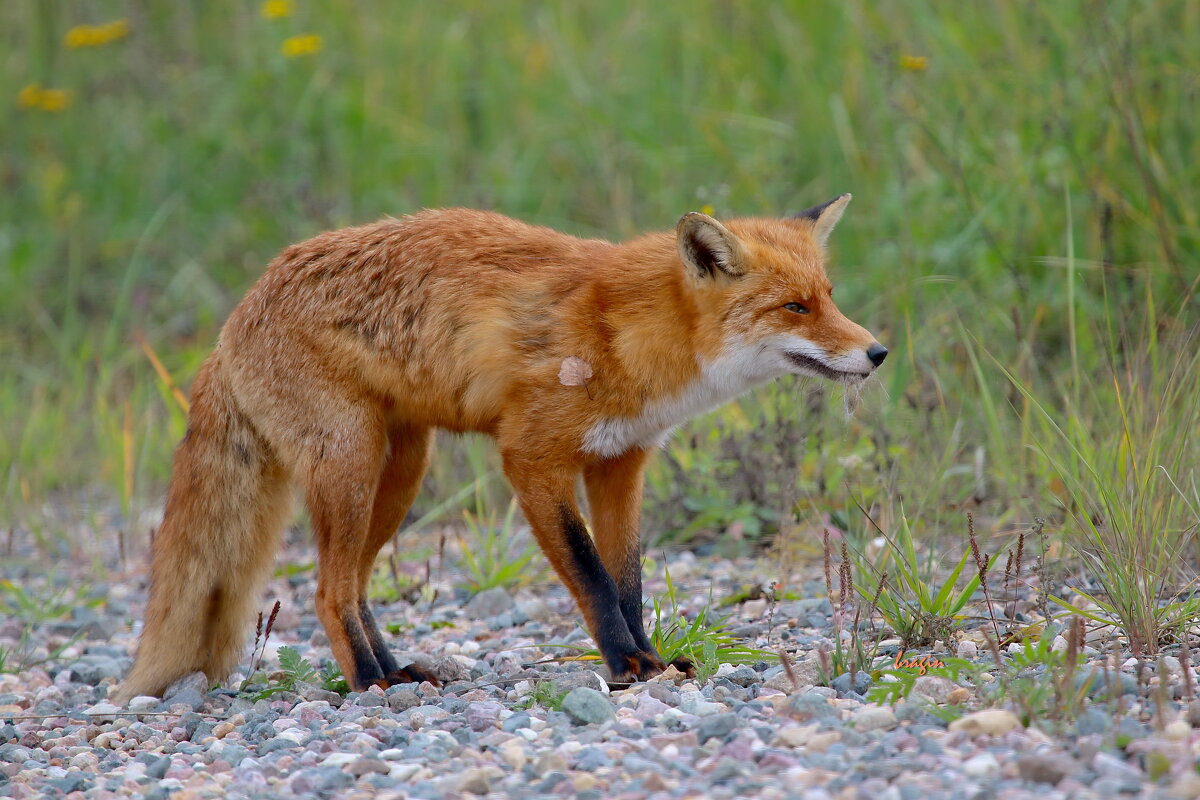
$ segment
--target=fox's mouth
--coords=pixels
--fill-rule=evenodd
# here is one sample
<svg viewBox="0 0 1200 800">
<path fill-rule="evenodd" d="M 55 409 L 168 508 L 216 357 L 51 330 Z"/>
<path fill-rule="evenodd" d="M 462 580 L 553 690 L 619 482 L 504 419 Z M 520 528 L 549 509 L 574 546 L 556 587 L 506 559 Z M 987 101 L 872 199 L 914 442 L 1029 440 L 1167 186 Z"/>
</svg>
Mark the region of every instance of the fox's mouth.
<svg viewBox="0 0 1200 800">
<path fill-rule="evenodd" d="M 798 366 L 830 380 L 839 381 L 861 381 L 868 377 L 869 373 L 852 372 L 833 369 L 822 362 L 810 356 L 795 352 L 784 352 L 788 359 Z"/>
</svg>

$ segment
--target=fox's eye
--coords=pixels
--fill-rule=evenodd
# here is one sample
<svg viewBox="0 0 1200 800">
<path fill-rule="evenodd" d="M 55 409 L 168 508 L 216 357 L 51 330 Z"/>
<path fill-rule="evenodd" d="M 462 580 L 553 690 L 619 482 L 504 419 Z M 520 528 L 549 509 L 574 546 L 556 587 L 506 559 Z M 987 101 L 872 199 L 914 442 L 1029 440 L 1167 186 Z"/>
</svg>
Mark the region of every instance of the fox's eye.
<svg viewBox="0 0 1200 800">
<path fill-rule="evenodd" d="M 801 304 L 793 302 L 791 302 L 784 305 L 784 309 L 794 313 L 803 314 L 809 313 L 809 309 L 805 306 Z"/>
</svg>

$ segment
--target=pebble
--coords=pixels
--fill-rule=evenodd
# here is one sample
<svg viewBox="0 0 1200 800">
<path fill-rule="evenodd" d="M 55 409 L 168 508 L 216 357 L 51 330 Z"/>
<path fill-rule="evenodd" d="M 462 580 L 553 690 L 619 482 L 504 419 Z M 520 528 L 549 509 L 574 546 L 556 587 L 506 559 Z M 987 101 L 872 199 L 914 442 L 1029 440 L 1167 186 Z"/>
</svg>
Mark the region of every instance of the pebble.
<svg viewBox="0 0 1200 800">
<path fill-rule="evenodd" d="M 607 697 L 599 691 L 580 686 L 572 690 L 563 698 L 562 709 L 575 722 L 579 724 L 599 724 L 616 718 L 612 706 Z"/>
<path fill-rule="evenodd" d="M 1012 712 L 1005 709 L 985 709 L 959 718 L 950 723 L 949 728 L 950 732 L 962 732 L 970 736 L 986 735 L 997 736 L 1021 727 L 1020 720 Z"/>
</svg>

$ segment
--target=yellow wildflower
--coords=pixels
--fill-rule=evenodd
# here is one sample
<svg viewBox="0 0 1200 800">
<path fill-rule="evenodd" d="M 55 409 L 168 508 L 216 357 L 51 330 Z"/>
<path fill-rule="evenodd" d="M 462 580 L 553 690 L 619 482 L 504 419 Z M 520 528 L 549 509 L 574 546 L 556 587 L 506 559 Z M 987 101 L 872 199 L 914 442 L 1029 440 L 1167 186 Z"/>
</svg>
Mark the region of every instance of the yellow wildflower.
<svg viewBox="0 0 1200 800">
<path fill-rule="evenodd" d="M 45 111 L 52 112 L 61 112 L 70 106 L 71 102 L 71 94 L 67 90 L 59 89 L 46 89 L 41 92 L 40 99 L 40 108 Z"/>
<path fill-rule="evenodd" d="M 316 34 L 308 34 L 290 37 L 282 43 L 282 54 L 289 58 L 293 58 L 317 53 L 323 49 L 323 40 L 321 36 Z"/>
<path fill-rule="evenodd" d="M 34 108 L 49 112 L 61 112 L 70 106 L 72 97 L 69 91 L 62 89 L 45 88 L 38 84 L 31 84 L 26 86 L 18 93 L 17 100 L 18 106 L 22 108 L 34 109 Z"/>
<path fill-rule="evenodd" d="M 90 47 L 98 47 L 128 36 L 131 27 L 126 19 L 119 19 L 96 26 L 81 25 L 71 28 L 64 37 L 64 43 L 68 48 L 75 49 Z"/>
<path fill-rule="evenodd" d="M 711 204 L 707 203 L 702 205 L 700 211 L 704 214 L 711 216 L 715 215 L 715 207 Z"/>
<path fill-rule="evenodd" d="M 928 58 L 924 56 L 905 55 L 900 58 L 899 65 L 902 69 L 910 71 L 924 71 L 928 66 Z"/>
<path fill-rule="evenodd" d="M 17 99 L 18 106 L 22 108 L 32 108 L 40 106 L 41 97 L 43 90 L 39 84 L 29 84 L 22 89 L 18 94 Z"/>
<path fill-rule="evenodd" d="M 291 15 L 293 8 L 292 0 L 266 0 L 261 4 L 260 12 L 262 17 L 270 20 L 283 18 Z"/>
</svg>

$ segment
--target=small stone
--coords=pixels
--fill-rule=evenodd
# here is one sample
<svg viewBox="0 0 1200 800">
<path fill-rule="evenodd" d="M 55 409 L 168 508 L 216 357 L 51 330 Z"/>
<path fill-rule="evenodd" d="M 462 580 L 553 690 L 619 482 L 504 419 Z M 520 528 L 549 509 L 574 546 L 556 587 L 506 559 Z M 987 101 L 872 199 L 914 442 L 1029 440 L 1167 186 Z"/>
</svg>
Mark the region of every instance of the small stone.
<svg viewBox="0 0 1200 800">
<path fill-rule="evenodd" d="M 1069 644 L 1066 638 L 1061 635 L 1058 635 L 1054 637 L 1051 647 L 1051 651 L 1055 653 L 1064 653 L 1067 651 Z"/>
<path fill-rule="evenodd" d="M 155 780 L 161 780 L 165 775 L 171 764 L 171 758 L 168 756 L 163 756 L 156 759 L 147 766 L 145 772 L 146 776 Z"/>
<path fill-rule="evenodd" d="M 969 736 L 988 735 L 997 736 L 1022 727 L 1019 719 L 1012 712 L 1005 709 L 986 709 L 965 716 L 951 722 L 949 726 L 950 732 L 963 732 Z"/>
<path fill-rule="evenodd" d="M 467 618 L 481 620 L 489 618 L 510 610 L 517 604 L 503 587 L 495 587 L 478 593 L 468 601 L 462 612 Z"/>
<path fill-rule="evenodd" d="M 896 717 L 892 709 L 886 706 L 869 705 L 860 709 L 854 714 L 853 719 L 856 731 L 863 732 L 878 730 L 891 730 L 898 724 Z"/>
<path fill-rule="evenodd" d="M 346 766 L 346 771 L 350 774 L 356 777 L 373 774 L 388 775 L 392 766 L 381 759 L 369 757 L 362 757 Z"/>
<path fill-rule="evenodd" d="M 971 696 L 971 691 L 963 687 L 957 687 L 947 694 L 947 703 L 955 705 L 961 705 L 967 702 Z"/>
<path fill-rule="evenodd" d="M 1118 780 L 1128 780 L 1138 782 L 1144 780 L 1144 775 L 1140 769 L 1127 763 L 1123 759 L 1102 751 L 1096 754 L 1092 761 L 1092 767 L 1095 772 L 1102 777 Z"/>
<path fill-rule="evenodd" d="M 1191 732 L 1191 728 L 1185 720 L 1176 719 L 1166 725 L 1164 730 L 1164 734 L 1168 740 L 1183 741 L 1187 739 Z"/>
<path fill-rule="evenodd" d="M 222 739 L 237 728 L 235 725 L 227 720 L 217 722 L 213 729 L 213 736 L 218 739 Z"/>
<path fill-rule="evenodd" d="M 943 677 L 931 675 L 924 675 L 916 678 L 913 684 L 912 693 L 922 696 L 937 704 L 943 704 L 948 703 L 950 694 L 958 687 L 954 682 Z"/>
<path fill-rule="evenodd" d="M 615 719 L 615 713 L 608 699 L 598 691 L 584 687 L 577 687 L 569 692 L 564 698 L 562 704 L 562 709 L 576 724 L 597 724 Z"/>
<path fill-rule="evenodd" d="M 973 641 L 965 639 L 959 642 L 957 650 L 957 657 L 966 660 L 972 660 L 977 657 L 978 649 L 977 644 Z"/>
<path fill-rule="evenodd" d="M 567 763 L 562 756 L 554 752 L 541 755 L 534 764 L 534 772 L 540 777 L 544 777 L 549 774 L 554 773 L 565 773 L 568 769 Z"/>
<path fill-rule="evenodd" d="M 697 737 L 699 744 L 703 745 L 708 739 L 713 738 L 723 739 L 737 727 L 738 720 L 736 715 L 731 713 L 725 713 L 703 718 L 697 729 Z"/>
<path fill-rule="evenodd" d="M 984 753 L 968 759 L 962 764 L 962 770 L 967 776 L 975 778 L 985 778 L 990 777 L 999 772 L 999 764 L 994 756 L 990 753 Z"/>
<path fill-rule="evenodd" d="M 410 689 L 402 689 L 395 691 L 389 690 L 386 696 L 389 707 L 392 711 L 399 712 L 418 706 L 422 705 L 422 697 L 417 692 Z"/>
<path fill-rule="evenodd" d="M 553 679 L 552 686 L 556 694 L 564 695 L 581 686 L 598 691 L 606 695 L 611 694 L 606 681 L 601 678 L 595 671 L 587 670 L 581 670 L 564 674 Z"/>
<path fill-rule="evenodd" d="M 1030 754 L 1021 756 L 1017 760 L 1018 772 L 1023 779 L 1034 782 L 1055 785 L 1073 771 L 1074 761 L 1063 755 Z"/>
<path fill-rule="evenodd" d="M 106 716 L 110 716 L 122 711 L 124 709 L 109 702 L 101 702 L 85 709 L 85 713 L 93 718 L 93 721 L 99 721 L 98 718 L 102 718 Z"/>
<path fill-rule="evenodd" d="M 301 682 L 297 682 L 295 686 L 295 691 L 305 702 L 311 702 L 324 701 L 335 707 L 339 706 L 343 700 L 342 696 L 337 693 L 312 684 Z"/>
<path fill-rule="evenodd" d="M 382 707 L 387 704 L 387 698 L 380 693 L 369 691 L 363 691 L 356 696 L 353 703 L 355 706 L 373 708 Z"/>
<path fill-rule="evenodd" d="M 211 684 L 205 673 L 197 671 L 189 674 L 177 680 L 166 688 L 163 694 L 163 702 L 168 706 L 181 701 L 175 700 L 176 695 L 185 691 L 192 691 L 202 696 L 207 694 Z"/>
<path fill-rule="evenodd" d="M 193 711 L 197 711 L 202 708 L 205 702 L 205 695 L 190 688 L 185 688 L 178 691 L 167 700 L 164 700 L 164 705 L 172 708 L 180 705 L 185 706 Z"/>
<path fill-rule="evenodd" d="M 503 706 L 495 701 L 471 702 L 465 713 L 466 720 L 471 729 L 477 732 L 493 729 L 498 726 L 500 714 L 503 710 Z"/>
<path fill-rule="evenodd" d="M 789 725 L 780 728 L 775 735 L 775 742 L 783 746 L 793 748 L 805 746 L 818 729 L 818 725 L 814 724 L 805 726 Z"/>
<path fill-rule="evenodd" d="M 151 712 L 157 710 L 162 702 L 156 697 L 143 695 L 132 698 L 128 703 L 128 710 L 136 712 Z"/>
<path fill-rule="evenodd" d="M 520 770 L 526 765 L 527 758 L 521 745 L 516 742 L 511 742 L 501 746 L 499 751 L 502 759 L 516 771 Z"/>
</svg>

